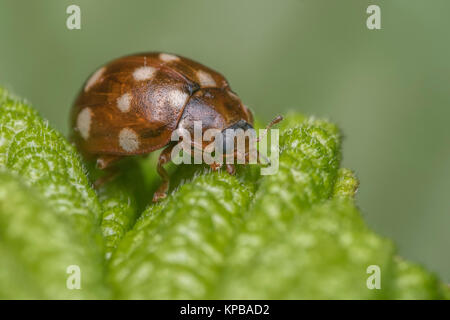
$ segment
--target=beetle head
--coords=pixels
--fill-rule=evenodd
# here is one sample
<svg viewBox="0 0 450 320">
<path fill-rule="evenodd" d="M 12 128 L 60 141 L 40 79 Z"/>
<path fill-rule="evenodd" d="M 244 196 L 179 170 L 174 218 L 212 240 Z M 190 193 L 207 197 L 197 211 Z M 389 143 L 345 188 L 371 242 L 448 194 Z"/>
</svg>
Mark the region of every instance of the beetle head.
<svg viewBox="0 0 450 320">
<path fill-rule="evenodd" d="M 246 121 L 242 119 L 237 122 L 229 127 L 222 131 L 222 141 L 218 142 L 222 144 L 222 150 L 223 154 L 229 154 L 233 153 L 239 156 L 243 156 L 247 162 L 249 154 L 251 154 L 252 150 L 255 151 L 259 158 L 261 156 L 266 159 L 266 163 L 271 163 L 268 159 L 253 148 L 256 148 L 256 143 L 260 141 L 267 133 L 270 128 L 274 125 L 282 121 L 283 117 L 281 116 L 277 116 L 268 124 L 264 132 L 256 139 L 256 133 L 252 125 Z M 239 138 L 241 144 L 239 146 Z"/>
<path fill-rule="evenodd" d="M 243 119 L 241 119 L 222 131 L 222 152 L 225 154 L 229 154 L 237 150 L 237 143 L 240 135 L 243 135 L 244 140 L 242 140 L 246 145 L 243 151 L 247 153 L 250 141 L 250 138 L 255 138 L 256 136 L 253 126 Z"/>
<path fill-rule="evenodd" d="M 228 89 L 218 88 L 202 88 L 193 94 L 188 101 L 184 109 L 183 113 L 179 122 L 179 126 L 191 132 L 195 121 L 200 121 L 202 124 L 202 130 L 213 129 L 223 130 L 238 123 L 242 119 L 251 125 L 253 121 L 250 111 L 245 107 L 237 96 Z"/>
</svg>

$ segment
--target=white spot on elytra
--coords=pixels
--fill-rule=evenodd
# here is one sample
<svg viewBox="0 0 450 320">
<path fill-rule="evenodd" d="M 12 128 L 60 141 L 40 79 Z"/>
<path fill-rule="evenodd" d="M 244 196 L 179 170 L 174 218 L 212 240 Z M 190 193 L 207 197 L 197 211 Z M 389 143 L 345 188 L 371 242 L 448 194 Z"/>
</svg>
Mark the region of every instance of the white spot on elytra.
<svg viewBox="0 0 450 320">
<path fill-rule="evenodd" d="M 100 79 L 106 70 L 106 67 L 101 67 L 103 68 L 98 69 L 88 80 L 85 85 L 84 90 L 86 92 L 93 86 L 102 80 Z"/>
<path fill-rule="evenodd" d="M 204 87 L 215 87 L 216 85 L 216 83 L 212 76 L 208 73 L 202 70 L 198 70 L 196 74 L 201 86 Z"/>
<path fill-rule="evenodd" d="M 160 55 L 159 53 L 159 59 L 165 62 L 179 61 L 180 59 L 179 57 L 174 55 L 165 53 L 161 53 Z"/>
<path fill-rule="evenodd" d="M 119 144 L 121 148 L 128 152 L 131 152 L 136 151 L 139 147 L 139 139 L 136 133 L 136 132 L 129 128 L 125 128 L 120 131 L 119 136 Z"/>
<path fill-rule="evenodd" d="M 83 139 L 87 140 L 89 138 L 91 123 L 92 113 L 90 109 L 89 108 L 85 108 L 78 114 L 77 121 L 77 127 Z"/>
<path fill-rule="evenodd" d="M 154 75 L 156 71 L 156 69 L 152 67 L 148 66 L 138 67 L 133 73 L 133 76 L 136 81 L 142 81 L 151 79 Z"/>
<path fill-rule="evenodd" d="M 131 100 L 132 96 L 128 93 L 125 93 L 117 99 L 117 106 L 121 112 L 127 112 L 130 110 L 131 104 Z"/>
<path fill-rule="evenodd" d="M 185 104 L 189 97 L 189 95 L 185 92 L 181 90 L 177 89 L 175 89 L 168 92 L 168 98 L 172 106 L 181 107 Z"/>
</svg>

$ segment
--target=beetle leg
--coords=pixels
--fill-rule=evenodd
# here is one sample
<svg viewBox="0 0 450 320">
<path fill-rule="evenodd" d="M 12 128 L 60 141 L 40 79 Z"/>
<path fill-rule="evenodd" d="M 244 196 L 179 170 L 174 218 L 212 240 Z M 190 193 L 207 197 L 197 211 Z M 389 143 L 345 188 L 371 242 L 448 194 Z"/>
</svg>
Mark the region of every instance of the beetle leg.
<svg viewBox="0 0 450 320">
<path fill-rule="evenodd" d="M 211 164 L 210 167 L 213 171 L 217 171 L 218 169 L 222 167 L 222 164 L 214 162 L 214 163 Z"/>
<path fill-rule="evenodd" d="M 234 164 L 226 164 L 226 168 L 227 172 L 231 175 L 234 175 L 236 171 L 235 166 Z"/>
<path fill-rule="evenodd" d="M 110 167 L 106 169 L 106 172 L 104 176 L 98 178 L 93 184 L 95 189 L 97 189 L 104 185 L 106 183 L 113 180 L 119 175 L 119 171 L 117 167 Z"/>
<path fill-rule="evenodd" d="M 96 161 L 97 167 L 101 170 L 105 170 L 106 174 L 101 177 L 98 178 L 94 183 L 94 188 L 98 189 L 100 187 L 106 183 L 116 178 L 119 173 L 117 167 L 111 166 L 123 157 L 119 156 L 113 155 L 104 155 L 97 158 L 97 163 Z"/>
<path fill-rule="evenodd" d="M 103 170 L 109 167 L 116 162 L 122 158 L 122 156 L 112 155 L 104 155 L 97 158 L 97 162 L 96 163 L 98 168 L 102 170 Z"/>
<path fill-rule="evenodd" d="M 270 166 L 270 159 L 265 156 L 262 154 L 257 150 L 256 151 L 256 160 L 258 164 L 269 164 Z M 250 154 L 251 153 L 247 152 L 244 154 L 245 158 L 245 162 L 248 163 L 250 162 Z M 261 158 L 262 158 L 266 161 L 265 162 L 261 162 Z"/>
<path fill-rule="evenodd" d="M 163 165 L 167 163 L 171 160 L 171 152 L 173 148 L 176 145 L 171 145 L 167 146 L 161 153 L 158 159 L 157 170 L 158 173 L 162 179 L 162 183 L 154 194 L 153 197 L 153 202 L 157 202 L 167 196 L 167 192 L 169 188 L 169 180 L 170 180 L 169 176 L 167 172 L 164 168 Z"/>
</svg>

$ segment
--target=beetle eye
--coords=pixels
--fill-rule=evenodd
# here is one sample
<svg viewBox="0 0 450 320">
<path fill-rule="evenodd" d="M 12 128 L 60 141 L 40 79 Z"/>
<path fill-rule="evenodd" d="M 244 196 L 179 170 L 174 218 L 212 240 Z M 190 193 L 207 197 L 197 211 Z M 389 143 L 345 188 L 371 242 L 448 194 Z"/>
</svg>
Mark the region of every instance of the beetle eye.
<svg viewBox="0 0 450 320">
<path fill-rule="evenodd" d="M 229 127 L 226 129 L 243 129 L 244 131 L 249 129 L 253 129 L 253 126 L 251 125 L 246 121 L 241 119 L 242 120 L 240 120 Z"/>
<path fill-rule="evenodd" d="M 237 135 L 243 134 L 245 137 L 248 133 L 247 130 L 254 130 L 252 125 L 244 120 L 239 120 L 239 121 L 227 128 L 222 131 L 222 137 L 223 153 L 228 154 L 233 153 L 236 148 L 236 142 Z M 250 135 L 254 135 L 253 131 Z"/>
</svg>

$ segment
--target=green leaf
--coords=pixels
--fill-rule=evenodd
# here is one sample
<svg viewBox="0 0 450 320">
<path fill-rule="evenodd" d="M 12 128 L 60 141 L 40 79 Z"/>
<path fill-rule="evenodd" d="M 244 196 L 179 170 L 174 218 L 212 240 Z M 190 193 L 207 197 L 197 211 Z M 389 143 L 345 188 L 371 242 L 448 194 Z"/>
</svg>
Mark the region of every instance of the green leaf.
<svg viewBox="0 0 450 320">
<path fill-rule="evenodd" d="M 9 95 L 4 89 L 0 88 L 0 167 L 5 167 L 23 177 L 25 182 L 39 190 L 58 214 L 70 216 L 74 221 L 74 225 L 84 234 L 94 234 L 99 223 L 101 211 L 98 199 L 93 189 L 89 186 L 87 178 L 78 153 L 59 133 L 50 127 L 46 121 L 42 120 L 36 112 L 25 103 Z"/>
<path fill-rule="evenodd" d="M 103 267 L 98 258 L 80 241 L 78 233 L 72 228 L 72 224 L 55 212 L 51 204 L 39 196 L 39 192 L 34 188 L 26 186 L 17 176 L 0 169 L 0 264 L 0 299 L 92 299 L 109 297 L 109 292 L 104 283 Z M 81 272 L 81 290 L 68 289 L 66 283 L 69 276 L 66 269 L 73 264 L 79 267 Z"/>
<path fill-rule="evenodd" d="M 223 170 L 215 173 L 203 165 L 168 165 L 171 176 L 171 187 L 169 197 L 159 204 L 151 204 L 152 194 L 160 182 L 155 170 L 157 153 L 146 159 L 135 157 L 121 162 L 118 177 L 95 190 L 90 185 L 102 174 L 90 164 L 85 168 L 77 151 L 57 132 L 49 127 L 30 106 L 0 89 L 0 285 L 0 298 L 79 298 L 83 299 L 102 298 L 209 299 L 213 298 L 250 299 L 442 299 L 450 298 L 450 290 L 433 275 L 418 266 L 398 258 L 393 243 L 369 230 L 353 200 L 359 184 L 351 170 L 340 168 L 340 132 L 332 122 L 296 114 L 288 115 L 281 124 L 279 170 L 275 175 L 262 176 L 258 165 L 238 166 L 236 176 L 230 176 Z M 66 286 L 68 265 L 77 265 L 81 268 L 82 290 L 69 290 Z M 380 289 L 374 289 L 370 284 L 372 266 L 380 269 Z"/>
<path fill-rule="evenodd" d="M 41 119 L 35 111 L 24 102 L 12 96 L 0 87 L 0 167 L 18 175 L 26 185 L 32 187 L 37 197 L 42 199 L 55 215 L 59 216 L 67 221 L 75 234 L 80 246 L 93 265 L 99 267 L 103 278 L 103 240 L 99 231 L 100 224 L 101 208 L 96 194 L 89 184 L 86 172 L 75 149 L 57 132 L 48 126 L 47 122 Z M 39 210 L 34 210 L 34 216 L 39 217 L 44 214 Z M 22 232 L 27 234 L 29 225 L 24 223 Z M 25 246 L 22 250 L 32 250 Z M 56 237 L 54 241 L 59 241 Z"/>
<path fill-rule="evenodd" d="M 383 271 L 383 283 L 390 281 L 384 277 L 389 268 L 393 249 L 390 243 L 376 236 L 367 229 L 359 218 L 359 214 L 350 201 L 332 200 L 315 206 L 309 210 L 299 213 L 291 223 L 285 226 L 283 232 L 274 232 L 270 239 L 265 238 L 264 229 L 268 226 L 256 225 L 250 230 L 246 230 L 240 235 L 235 249 L 225 270 L 221 285 L 217 290 L 217 297 L 244 299 L 252 298 L 261 299 L 363 299 L 379 298 L 384 292 L 380 290 L 369 290 L 366 286 L 366 268 L 371 265 L 378 265 Z M 261 210 L 258 214 L 265 215 L 267 211 Z"/>
<path fill-rule="evenodd" d="M 450 291 L 447 284 L 444 286 L 437 281 L 436 277 L 428 273 L 421 267 L 406 261 L 398 257 L 395 257 L 394 276 L 394 284 L 392 290 L 392 294 L 389 298 L 396 299 L 404 299 L 408 300 L 415 299 L 449 299 L 450 295 Z"/>
<path fill-rule="evenodd" d="M 101 227 L 103 236 L 105 240 L 105 256 L 108 260 L 125 234 L 134 224 L 138 216 L 146 206 L 153 193 L 157 187 L 154 170 L 156 163 L 156 159 L 150 159 L 141 160 L 135 159 L 130 159 L 121 164 L 116 177 L 107 183 L 105 183 L 98 189 L 98 196 L 103 208 Z M 100 173 L 92 168 L 90 169 L 95 172 L 95 177 L 101 177 Z M 149 164 L 151 167 L 150 173 L 148 169 Z"/>
<path fill-rule="evenodd" d="M 119 298 L 190 299 L 205 297 L 213 288 L 226 254 L 226 249 L 242 219 L 242 214 L 249 203 L 249 190 L 234 177 L 224 172 L 196 176 L 192 182 L 184 184 L 165 202 L 148 208 L 132 230 L 122 241 L 112 259 L 110 273 L 111 280 Z"/>
<path fill-rule="evenodd" d="M 333 198 L 354 198 L 355 195 L 359 186 L 359 182 L 351 170 L 344 168 L 339 168 L 338 174 L 333 190 Z"/>
</svg>

